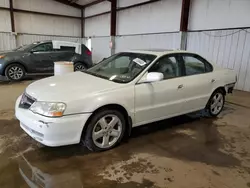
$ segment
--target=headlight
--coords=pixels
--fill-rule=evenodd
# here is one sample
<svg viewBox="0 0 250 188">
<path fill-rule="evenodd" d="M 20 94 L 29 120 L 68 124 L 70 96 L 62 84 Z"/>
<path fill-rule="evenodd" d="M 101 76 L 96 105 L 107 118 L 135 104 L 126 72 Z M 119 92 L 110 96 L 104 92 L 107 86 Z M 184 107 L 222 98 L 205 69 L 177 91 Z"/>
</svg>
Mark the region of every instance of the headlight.
<svg viewBox="0 0 250 188">
<path fill-rule="evenodd" d="M 44 102 L 34 102 L 30 108 L 31 111 L 38 114 L 49 117 L 59 117 L 63 116 L 63 114 L 66 108 L 66 104 L 62 103 Z"/>
<path fill-rule="evenodd" d="M 4 55 L 0 55 L 0 59 L 4 58 L 6 56 Z"/>
</svg>

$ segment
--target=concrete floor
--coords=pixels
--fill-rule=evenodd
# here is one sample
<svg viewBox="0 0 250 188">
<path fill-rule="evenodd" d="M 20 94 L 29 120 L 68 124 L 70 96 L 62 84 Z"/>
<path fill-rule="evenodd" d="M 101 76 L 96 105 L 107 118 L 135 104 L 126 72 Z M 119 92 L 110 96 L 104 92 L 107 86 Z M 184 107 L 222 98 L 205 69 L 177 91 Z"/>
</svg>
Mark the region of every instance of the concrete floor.
<svg viewBox="0 0 250 188">
<path fill-rule="evenodd" d="M 44 187 L 76 188 L 80 187 L 89 188 L 107 188 L 111 187 L 122 188 L 147 188 L 151 187 L 160 188 L 170 187 L 175 188 L 250 188 L 250 93 L 235 92 L 234 96 L 229 97 L 222 115 L 218 119 L 201 118 L 196 115 L 179 117 L 133 129 L 132 136 L 128 141 L 124 142 L 118 147 L 110 151 L 99 153 L 91 153 L 78 145 L 56 148 L 50 148 L 42 146 L 33 140 L 20 129 L 18 121 L 14 119 L 14 112 L 13 108 L 16 97 L 21 93 L 30 81 L 20 83 L 10 84 L 0 84 L 0 179 L 0 187 L 14 188 L 19 187 L 35 187 L 34 184 Z"/>
</svg>

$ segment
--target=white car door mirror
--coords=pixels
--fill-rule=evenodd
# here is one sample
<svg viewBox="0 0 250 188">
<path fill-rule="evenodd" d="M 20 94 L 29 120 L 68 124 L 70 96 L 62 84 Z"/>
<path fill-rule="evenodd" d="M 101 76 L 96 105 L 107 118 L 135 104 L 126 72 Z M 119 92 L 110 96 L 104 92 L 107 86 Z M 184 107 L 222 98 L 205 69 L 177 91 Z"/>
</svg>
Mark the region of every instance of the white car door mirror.
<svg viewBox="0 0 250 188">
<path fill-rule="evenodd" d="M 147 74 L 146 77 L 147 78 L 145 78 L 138 83 L 148 83 L 155 82 L 163 80 L 164 76 L 162 73 L 158 72 L 151 72 Z"/>
</svg>

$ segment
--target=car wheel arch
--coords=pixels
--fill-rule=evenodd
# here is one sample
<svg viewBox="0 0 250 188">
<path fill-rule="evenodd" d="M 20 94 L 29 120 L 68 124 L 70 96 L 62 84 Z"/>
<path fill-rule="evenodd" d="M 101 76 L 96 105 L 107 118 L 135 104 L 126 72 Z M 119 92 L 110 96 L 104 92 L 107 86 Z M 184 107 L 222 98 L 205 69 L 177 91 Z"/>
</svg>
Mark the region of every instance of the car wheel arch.
<svg viewBox="0 0 250 188">
<path fill-rule="evenodd" d="M 223 95 L 225 96 L 226 95 L 226 91 L 225 87 L 221 86 L 219 87 L 218 87 L 215 89 L 213 91 L 210 96 L 209 100 L 207 101 L 206 108 L 208 105 L 210 100 L 214 93 L 218 91 L 222 91 Z"/>
<path fill-rule="evenodd" d="M 83 65 L 87 68 L 88 68 L 88 64 L 86 62 L 78 61 L 73 63 L 74 65 L 74 66 L 78 64 L 82 64 Z"/>
<path fill-rule="evenodd" d="M 106 104 L 108 105 L 104 105 L 100 107 L 93 111 L 92 115 L 90 116 L 86 122 L 84 127 L 83 128 L 81 136 L 82 138 L 85 134 L 87 129 L 87 127 L 89 124 L 89 123 L 94 116 L 94 115 L 103 110 L 108 109 L 116 110 L 120 112 L 124 115 L 126 122 L 126 127 L 124 139 L 126 139 L 126 137 L 129 137 L 131 133 L 132 127 L 132 119 L 129 115 L 128 112 L 125 107 L 119 104 Z"/>
<path fill-rule="evenodd" d="M 8 63 L 4 68 L 4 73 L 3 71 L 4 75 L 5 76 L 6 76 L 5 73 L 6 69 L 10 66 L 16 64 L 17 64 L 23 67 L 26 73 L 27 73 L 27 68 L 23 63 L 17 62 L 10 62 L 12 63 Z"/>
<path fill-rule="evenodd" d="M 213 91 L 211 97 L 216 91 L 221 90 L 222 91 L 224 95 L 226 95 L 226 91 L 225 87 L 221 86 L 217 88 Z"/>
</svg>

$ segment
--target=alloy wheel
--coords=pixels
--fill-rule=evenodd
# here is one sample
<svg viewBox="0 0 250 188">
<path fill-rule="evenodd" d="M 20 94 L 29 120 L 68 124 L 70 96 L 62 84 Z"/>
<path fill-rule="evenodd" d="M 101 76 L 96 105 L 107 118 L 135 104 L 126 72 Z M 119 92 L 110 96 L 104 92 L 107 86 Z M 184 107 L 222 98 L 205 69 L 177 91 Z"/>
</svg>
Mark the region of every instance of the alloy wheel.
<svg viewBox="0 0 250 188">
<path fill-rule="evenodd" d="M 23 77 L 24 73 L 23 71 L 20 67 L 16 66 L 11 66 L 13 67 L 9 68 L 8 73 L 9 77 L 14 80 L 18 80 Z"/>
<path fill-rule="evenodd" d="M 223 107 L 224 103 L 224 98 L 222 93 L 217 93 L 217 95 L 216 93 L 212 99 L 211 105 L 210 106 L 211 112 L 214 116 L 215 115 L 219 114 Z"/>
<path fill-rule="evenodd" d="M 92 137 L 94 144 L 98 147 L 103 149 L 112 147 L 119 139 L 122 133 L 122 123 L 118 116 L 114 115 L 106 115 L 98 120 L 98 122 L 96 123 L 92 132 Z"/>
<path fill-rule="evenodd" d="M 82 71 L 86 69 L 86 67 L 84 65 L 80 64 L 79 64 L 75 66 L 75 71 Z"/>
</svg>

